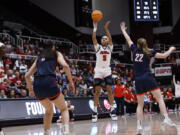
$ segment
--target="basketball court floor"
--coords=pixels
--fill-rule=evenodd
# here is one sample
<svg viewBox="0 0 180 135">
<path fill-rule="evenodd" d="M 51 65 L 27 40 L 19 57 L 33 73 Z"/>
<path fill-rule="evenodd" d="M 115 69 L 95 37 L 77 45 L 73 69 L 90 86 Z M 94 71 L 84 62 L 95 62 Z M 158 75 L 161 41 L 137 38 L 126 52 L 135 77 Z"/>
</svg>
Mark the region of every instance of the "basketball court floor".
<svg viewBox="0 0 180 135">
<path fill-rule="evenodd" d="M 124 118 L 120 118 L 120 116 L 118 121 L 113 121 L 112 122 L 110 118 L 102 119 L 98 119 L 100 120 L 96 123 L 92 123 L 91 120 L 78 121 L 72 122 L 70 124 L 70 135 L 135 135 L 136 133 L 136 116 L 134 115 L 132 116 L 125 116 Z M 145 115 L 143 124 L 144 126 L 144 130 L 142 135 L 180 135 L 180 112 L 178 113 L 174 113 L 170 114 L 170 118 L 177 124 L 177 127 L 171 127 L 162 124 L 162 118 L 163 117 L 158 114 L 147 114 Z M 43 125 L 41 124 L 39 125 L 31 125 L 12 127 L 8 127 L 2 129 L 5 131 L 5 135 L 43 135 Z M 51 130 L 51 135 L 63 135 L 61 131 L 61 123 L 58 124 L 53 122 Z"/>
</svg>

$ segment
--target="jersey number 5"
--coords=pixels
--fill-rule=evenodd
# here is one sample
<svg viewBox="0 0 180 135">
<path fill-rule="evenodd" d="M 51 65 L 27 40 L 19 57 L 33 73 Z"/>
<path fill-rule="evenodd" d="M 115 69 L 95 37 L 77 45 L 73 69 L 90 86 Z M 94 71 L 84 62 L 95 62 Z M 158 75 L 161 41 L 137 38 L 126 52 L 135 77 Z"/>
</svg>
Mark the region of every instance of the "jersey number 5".
<svg viewBox="0 0 180 135">
<path fill-rule="evenodd" d="M 135 62 L 143 62 L 143 58 L 144 54 L 136 54 Z"/>
<path fill-rule="evenodd" d="M 107 60 L 106 55 L 103 55 L 103 61 L 106 61 Z"/>
</svg>

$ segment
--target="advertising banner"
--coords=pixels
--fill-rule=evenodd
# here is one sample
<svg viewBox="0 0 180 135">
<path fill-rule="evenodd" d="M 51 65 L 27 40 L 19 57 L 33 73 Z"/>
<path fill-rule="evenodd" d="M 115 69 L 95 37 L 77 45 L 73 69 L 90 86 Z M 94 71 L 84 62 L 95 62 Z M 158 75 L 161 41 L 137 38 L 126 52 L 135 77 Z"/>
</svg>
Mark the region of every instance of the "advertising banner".
<svg viewBox="0 0 180 135">
<path fill-rule="evenodd" d="M 5 99 L 7 100 L 0 100 L 0 121 L 13 120 L 26 119 L 43 118 L 44 113 L 45 115 L 45 110 L 38 100 L 30 99 L 19 100 L 17 99 L 11 100 Z M 70 98 L 70 99 L 66 99 L 66 101 L 69 100 L 71 101 L 71 103 L 74 107 L 74 114 L 75 116 L 82 115 L 91 115 L 94 107 L 94 103 L 92 98 Z M 110 105 L 107 99 L 101 98 L 100 99 L 100 104 L 98 108 L 98 110 L 99 114 L 108 113 L 110 109 Z M 59 116 L 60 113 L 58 109 L 54 106 L 54 116 Z"/>
<path fill-rule="evenodd" d="M 167 76 L 171 76 L 172 74 L 172 72 L 171 67 L 156 67 L 155 70 L 155 75 L 156 77 Z"/>
</svg>

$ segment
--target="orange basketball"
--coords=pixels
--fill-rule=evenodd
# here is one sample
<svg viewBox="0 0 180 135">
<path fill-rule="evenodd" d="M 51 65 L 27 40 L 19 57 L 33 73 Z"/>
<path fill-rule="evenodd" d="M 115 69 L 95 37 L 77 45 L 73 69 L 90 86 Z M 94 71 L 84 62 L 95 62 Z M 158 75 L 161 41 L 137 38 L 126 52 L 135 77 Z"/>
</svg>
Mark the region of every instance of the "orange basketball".
<svg viewBox="0 0 180 135">
<path fill-rule="evenodd" d="M 93 21 L 97 22 L 101 20 L 103 16 L 102 12 L 99 10 L 94 10 L 91 15 L 91 16 L 93 20 Z"/>
</svg>

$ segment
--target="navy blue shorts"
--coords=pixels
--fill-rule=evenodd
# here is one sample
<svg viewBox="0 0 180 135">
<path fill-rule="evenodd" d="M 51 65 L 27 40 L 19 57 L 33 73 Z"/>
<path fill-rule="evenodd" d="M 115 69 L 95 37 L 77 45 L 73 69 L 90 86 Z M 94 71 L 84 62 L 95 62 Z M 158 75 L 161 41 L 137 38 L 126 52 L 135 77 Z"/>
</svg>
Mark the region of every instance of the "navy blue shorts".
<svg viewBox="0 0 180 135">
<path fill-rule="evenodd" d="M 112 85 L 112 75 L 110 75 L 104 78 L 104 80 L 105 84 L 108 85 Z M 94 79 L 94 84 L 95 86 L 99 86 L 103 83 L 103 79 L 97 78 Z"/>
<path fill-rule="evenodd" d="M 136 91 L 137 95 L 146 94 L 144 93 L 149 92 L 159 89 L 158 85 L 156 81 L 151 74 L 152 73 L 146 73 L 140 76 L 137 76 L 135 79 L 135 83 Z"/>
<path fill-rule="evenodd" d="M 56 80 L 57 79 L 53 76 L 42 76 L 40 77 L 35 77 L 33 86 L 35 95 L 38 100 L 41 100 L 46 98 L 50 99 L 54 99 L 61 94 L 60 90 L 57 85 Z"/>
</svg>

